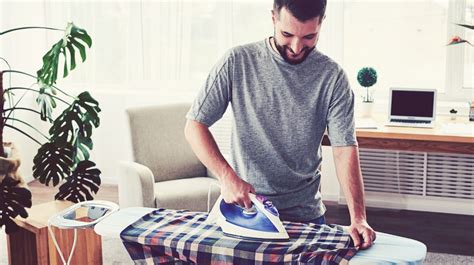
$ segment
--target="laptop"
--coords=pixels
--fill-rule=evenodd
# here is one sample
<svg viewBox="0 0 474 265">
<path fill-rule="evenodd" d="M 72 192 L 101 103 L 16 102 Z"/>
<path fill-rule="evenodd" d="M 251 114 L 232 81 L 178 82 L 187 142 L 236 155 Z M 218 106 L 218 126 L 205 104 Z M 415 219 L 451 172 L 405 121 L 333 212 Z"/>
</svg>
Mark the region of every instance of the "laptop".
<svg viewBox="0 0 474 265">
<path fill-rule="evenodd" d="M 436 109 L 436 89 L 420 89 L 398 88 L 390 88 L 389 113 L 389 121 L 386 126 L 418 127 L 421 128 L 433 128 L 434 124 Z"/>
</svg>

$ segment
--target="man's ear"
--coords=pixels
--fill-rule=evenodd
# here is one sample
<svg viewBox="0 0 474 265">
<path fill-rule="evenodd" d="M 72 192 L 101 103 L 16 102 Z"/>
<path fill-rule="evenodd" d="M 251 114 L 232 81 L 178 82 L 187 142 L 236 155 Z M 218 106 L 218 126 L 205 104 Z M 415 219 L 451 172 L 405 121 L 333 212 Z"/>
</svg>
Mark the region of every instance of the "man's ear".
<svg viewBox="0 0 474 265">
<path fill-rule="evenodd" d="M 275 10 L 273 8 L 271 11 L 273 24 L 275 25 L 277 17 L 276 16 Z"/>
</svg>

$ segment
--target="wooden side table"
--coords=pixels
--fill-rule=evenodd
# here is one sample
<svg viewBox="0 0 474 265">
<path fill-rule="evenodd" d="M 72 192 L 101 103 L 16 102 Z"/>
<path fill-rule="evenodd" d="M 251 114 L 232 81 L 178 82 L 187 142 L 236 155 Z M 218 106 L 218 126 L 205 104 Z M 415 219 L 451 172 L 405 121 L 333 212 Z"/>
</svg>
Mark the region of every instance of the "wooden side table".
<svg viewBox="0 0 474 265">
<path fill-rule="evenodd" d="M 14 221 L 21 227 L 19 231 L 7 236 L 7 247 L 9 264 L 62 264 L 61 258 L 55 247 L 52 239 L 48 231 L 47 221 L 53 215 L 74 204 L 68 201 L 53 201 L 33 206 L 31 209 L 27 209 L 29 215 L 28 219 L 18 218 Z M 93 229 L 78 229 L 76 247 L 70 264 L 102 264 L 102 256 L 101 237 L 95 233 Z M 74 237 L 74 229 L 60 229 L 53 227 L 54 234 L 65 259 L 69 257 Z"/>
</svg>

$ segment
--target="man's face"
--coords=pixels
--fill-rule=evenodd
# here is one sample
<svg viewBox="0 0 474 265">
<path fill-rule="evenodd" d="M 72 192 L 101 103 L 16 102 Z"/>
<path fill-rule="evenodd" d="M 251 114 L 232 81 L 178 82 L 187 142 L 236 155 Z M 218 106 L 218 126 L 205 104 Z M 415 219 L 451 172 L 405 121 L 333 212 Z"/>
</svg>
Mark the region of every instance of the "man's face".
<svg viewBox="0 0 474 265">
<path fill-rule="evenodd" d="M 296 19 L 284 6 L 278 15 L 276 10 L 272 10 L 272 18 L 275 32 L 274 35 L 275 44 L 277 49 L 283 58 L 290 64 L 298 64 L 304 61 L 309 54 L 315 47 L 317 43 L 321 26 L 321 22 L 319 17 L 314 18 L 301 23 L 298 19 Z"/>
</svg>

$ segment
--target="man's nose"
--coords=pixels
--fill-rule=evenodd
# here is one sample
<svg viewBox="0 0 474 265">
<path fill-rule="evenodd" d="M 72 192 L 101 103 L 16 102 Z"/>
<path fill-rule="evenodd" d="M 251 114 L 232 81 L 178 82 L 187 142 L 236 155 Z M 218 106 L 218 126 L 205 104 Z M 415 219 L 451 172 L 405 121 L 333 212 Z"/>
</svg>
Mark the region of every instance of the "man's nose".
<svg viewBox="0 0 474 265">
<path fill-rule="evenodd" d="M 300 54 L 301 50 L 302 52 L 303 47 L 302 42 L 299 40 L 295 38 L 294 41 L 293 39 L 290 46 L 291 50 L 295 55 Z"/>
</svg>

